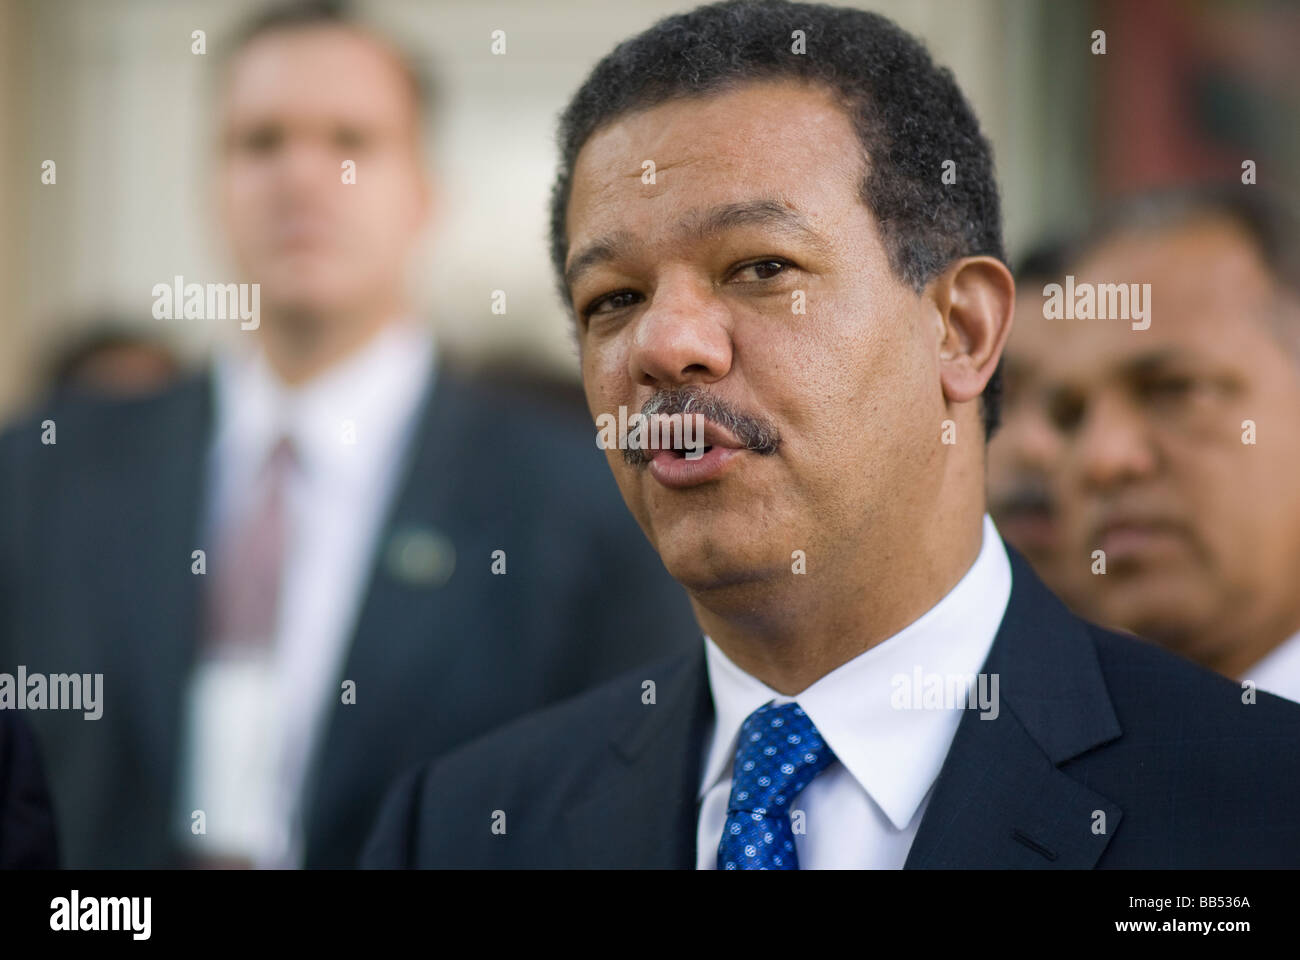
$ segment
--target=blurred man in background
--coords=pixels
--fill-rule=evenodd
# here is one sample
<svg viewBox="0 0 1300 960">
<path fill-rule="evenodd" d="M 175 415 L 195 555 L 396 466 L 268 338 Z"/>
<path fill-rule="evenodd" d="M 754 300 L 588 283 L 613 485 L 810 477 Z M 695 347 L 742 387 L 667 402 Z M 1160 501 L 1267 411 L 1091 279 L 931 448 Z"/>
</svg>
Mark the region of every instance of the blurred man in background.
<svg viewBox="0 0 1300 960">
<path fill-rule="evenodd" d="M 1300 701 L 1300 428 L 1300 236 L 1293 211 L 1257 186 L 1234 185 L 1167 190 L 1125 202 L 1096 228 L 1068 269 L 1075 285 L 1150 283 L 1150 327 L 1136 330 L 1130 318 L 1030 320 L 1051 333 L 1051 349 L 1036 352 L 1041 407 L 1060 437 L 1061 555 L 1041 568 L 1052 586 L 1072 595 L 1081 615 L 1150 638 L 1230 677 L 1252 681 L 1260 688 Z"/>
<path fill-rule="evenodd" d="M 1063 552 L 1061 506 L 1054 480 L 1063 448 L 1062 438 L 1050 420 L 1041 392 L 1040 368 L 1057 348 L 1053 325 L 1044 319 L 1042 289 L 1065 273 L 1067 243 L 1060 241 L 1042 244 L 1024 255 L 1016 271 L 1017 285 L 1014 321 L 1003 359 L 1002 417 L 1000 427 L 989 442 L 988 477 L 989 509 L 1000 533 L 1030 561 L 1035 570 L 1073 607 L 1077 590 L 1071 582 L 1081 565 L 1071 564 Z"/>
<path fill-rule="evenodd" d="M 88 393 L 107 396 L 128 396 L 157 392 L 170 383 L 180 374 L 182 367 L 179 358 L 166 342 L 143 331 L 133 329 L 116 316 L 98 315 L 91 318 L 83 332 L 59 342 L 51 351 L 46 365 L 45 388 L 51 393 Z"/>
<path fill-rule="evenodd" d="M 56 869 L 59 865 L 58 841 L 51 802 L 40 755 L 31 731 L 21 715 L 10 709 L 0 709 L 0 870 L 19 869 Z"/>
<path fill-rule="evenodd" d="M 471 381 L 439 358 L 404 294 L 411 253 L 434 208 L 419 145 L 427 88 L 417 68 L 386 41 L 325 3 L 289 3 L 272 9 L 239 33 L 223 64 L 218 109 L 220 210 L 241 280 L 260 283 L 260 314 L 240 352 L 160 395 L 128 402 L 52 406 L 0 438 L 0 661 L 36 670 L 103 673 L 103 711 L 96 721 L 52 710 L 31 714 L 44 743 L 69 866 L 351 866 L 387 783 L 403 769 L 513 717 L 676 648 L 697 631 L 688 604 L 625 512 L 601 460 L 590 419 L 539 394 Z"/>
</svg>

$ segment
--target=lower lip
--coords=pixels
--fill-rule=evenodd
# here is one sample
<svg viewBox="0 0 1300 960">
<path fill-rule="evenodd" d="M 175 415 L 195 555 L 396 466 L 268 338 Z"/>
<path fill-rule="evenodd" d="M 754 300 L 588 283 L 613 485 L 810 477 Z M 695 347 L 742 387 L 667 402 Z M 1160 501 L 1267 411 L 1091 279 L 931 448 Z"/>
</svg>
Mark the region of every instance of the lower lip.
<svg viewBox="0 0 1300 960">
<path fill-rule="evenodd" d="M 669 451 L 660 452 L 649 462 L 649 473 L 660 483 L 669 488 L 686 488 L 706 483 L 717 479 L 742 450 L 728 447 L 714 446 L 698 459 L 687 459 Z"/>
<path fill-rule="evenodd" d="M 1101 548 L 1110 560 L 1136 559 L 1176 549 L 1179 544 L 1179 538 L 1175 531 L 1165 526 L 1124 525 L 1114 527 L 1105 532 L 1100 539 Z"/>
</svg>

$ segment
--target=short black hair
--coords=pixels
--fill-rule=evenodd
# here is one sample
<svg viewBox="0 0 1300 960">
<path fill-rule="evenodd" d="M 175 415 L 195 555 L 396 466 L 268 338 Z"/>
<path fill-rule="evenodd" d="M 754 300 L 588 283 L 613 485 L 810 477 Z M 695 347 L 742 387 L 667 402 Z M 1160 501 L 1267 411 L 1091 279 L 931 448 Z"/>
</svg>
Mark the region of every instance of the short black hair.
<svg viewBox="0 0 1300 960">
<path fill-rule="evenodd" d="M 1063 235 L 1054 235 L 1040 240 L 1023 252 L 1015 262 L 1012 271 L 1017 283 L 1029 279 L 1051 279 L 1060 277 L 1065 273 L 1070 263 L 1077 241 L 1076 237 Z"/>
<path fill-rule="evenodd" d="M 859 195 L 878 221 L 894 273 L 918 292 L 953 261 L 964 256 L 989 255 L 1004 261 L 1000 204 L 991 148 L 950 70 L 936 66 L 921 43 L 884 16 L 859 10 L 779 0 L 727 0 L 666 18 L 618 46 L 595 66 L 559 118 L 560 164 L 551 199 L 550 254 L 564 304 L 573 309 L 563 277 L 568 248 L 566 215 L 577 154 L 596 131 L 623 115 L 670 101 L 719 93 L 752 81 L 793 78 L 819 84 L 835 95 L 853 121 L 868 162 Z M 1000 407 L 1001 363 L 982 392 L 986 439 L 997 427 Z M 943 183 L 945 161 L 955 163 L 955 183 Z M 807 52 L 793 53 L 794 36 L 803 36 Z"/>
<path fill-rule="evenodd" d="M 74 317 L 75 325 L 81 329 L 54 344 L 45 357 L 43 381 L 51 394 L 74 392 L 88 365 L 104 354 L 126 348 L 146 348 L 154 351 L 175 370 L 181 369 L 181 361 L 169 342 L 154 333 L 132 326 L 125 316 L 112 312 L 96 312 L 86 318 Z"/>
<path fill-rule="evenodd" d="M 377 40 L 393 54 L 410 88 L 418 116 L 422 121 L 432 110 L 439 94 L 430 66 L 388 35 L 360 17 L 349 0 L 278 0 L 260 8 L 236 28 L 223 45 L 219 62 L 222 74 L 236 54 L 255 40 L 270 33 L 324 26 L 346 27 L 356 29 Z"/>
</svg>

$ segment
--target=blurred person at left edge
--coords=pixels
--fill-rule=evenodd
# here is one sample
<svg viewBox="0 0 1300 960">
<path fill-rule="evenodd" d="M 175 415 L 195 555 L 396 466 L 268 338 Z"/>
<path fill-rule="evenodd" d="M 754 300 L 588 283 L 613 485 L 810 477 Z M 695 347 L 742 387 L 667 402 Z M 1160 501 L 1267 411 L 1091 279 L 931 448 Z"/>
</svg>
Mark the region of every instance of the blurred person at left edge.
<svg viewBox="0 0 1300 960">
<path fill-rule="evenodd" d="M 219 97 L 220 153 L 216 176 L 223 225 L 243 282 L 260 282 L 260 326 L 237 337 L 252 348 L 149 398 L 113 401 L 67 400 L 38 410 L 0 437 L 0 669 L 103 674 L 103 716 L 89 721 L 76 711 L 39 710 L 28 714 L 45 751 L 66 866 L 352 866 L 390 780 L 409 767 L 517 716 L 673 650 L 696 630 L 688 602 L 623 509 L 586 413 L 517 388 L 470 379 L 440 360 L 403 294 L 412 252 L 434 209 L 419 146 L 427 90 L 419 69 L 390 42 L 331 3 L 289 3 L 270 8 L 242 29 L 223 60 Z M 356 161 L 356 183 L 343 183 L 340 170 Z"/>
<path fill-rule="evenodd" d="M 58 866 L 58 844 L 51 803 L 40 756 L 30 729 L 21 716 L 10 709 L 0 708 L 0 870 L 19 869 L 52 869 Z"/>
</svg>

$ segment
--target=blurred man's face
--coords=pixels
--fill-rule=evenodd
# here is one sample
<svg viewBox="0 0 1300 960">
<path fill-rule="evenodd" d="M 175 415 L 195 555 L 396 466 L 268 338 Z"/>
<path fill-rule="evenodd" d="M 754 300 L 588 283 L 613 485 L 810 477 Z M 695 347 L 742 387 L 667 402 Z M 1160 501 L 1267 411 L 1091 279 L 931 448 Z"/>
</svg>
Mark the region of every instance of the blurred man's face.
<svg viewBox="0 0 1300 960">
<path fill-rule="evenodd" d="M 823 570 L 854 562 L 864 543 L 890 544 L 894 528 L 935 503 L 940 480 L 938 430 L 945 407 L 939 378 L 933 308 L 893 274 L 870 212 L 858 197 L 863 151 L 849 119 L 819 88 L 767 81 L 706 98 L 675 102 L 626 116 L 595 134 L 579 153 L 568 211 L 570 291 L 577 316 L 585 388 L 591 413 L 635 412 L 662 391 L 685 387 L 716 399 L 740 417 L 743 433 L 766 442 L 765 452 L 737 448 L 735 435 L 706 434 L 711 450 L 694 464 L 664 450 L 647 466 L 629 465 L 619 449 L 606 452 L 626 501 L 674 577 L 691 589 L 727 588 L 790 574 L 792 551 L 801 550 Z M 644 161 L 655 163 L 655 183 L 643 183 Z M 795 290 L 804 292 L 806 314 L 793 312 Z"/>
<path fill-rule="evenodd" d="M 1059 582 L 1064 565 L 1061 553 L 1060 504 L 1053 488 L 1053 479 L 1063 448 L 1062 437 L 1051 422 L 1042 395 L 1041 369 L 1058 348 L 1056 321 L 1043 319 L 1043 284 L 1060 280 L 1029 277 L 1017 282 L 1016 316 L 1003 360 L 1003 391 L 1000 426 L 988 446 L 988 490 L 990 510 L 1004 538 L 1020 550 L 1057 593 L 1064 593 Z"/>
<path fill-rule="evenodd" d="M 220 196 L 224 221 L 238 266 L 251 281 L 261 283 L 261 304 L 269 316 L 342 316 L 388 304 L 400 290 L 409 253 L 425 216 L 426 190 L 419 159 L 416 106 L 409 85 L 390 53 L 362 34 L 341 27 L 315 27 L 274 32 L 253 40 L 232 62 L 224 88 Z M 344 161 L 355 162 L 355 183 L 344 183 Z"/>
<path fill-rule="evenodd" d="M 1068 435 L 1070 450 L 1063 464 L 1067 497 L 1074 498 L 1067 537 L 1072 555 L 1104 550 L 1107 573 L 1087 578 L 1092 617 L 1168 643 L 1208 665 L 1232 674 L 1253 660 L 1235 639 L 1245 634 L 1286 635 L 1300 620 L 1300 482 L 1300 432 L 1295 426 L 1300 405 L 1300 360 L 1282 345 L 1266 318 L 1278 315 L 1273 282 L 1245 234 L 1228 220 L 1202 219 L 1171 230 L 1120 235 L 1097 250 L 1076 271 L 1077 281 L 1152 283 L 1150 329 L 1133 331 L 1125 320 L 1068 321 L 1047 379 L 1053 420 Z M 1257 444 L 1242 443 L 1246 419 L 1257 424 Z"/>
<path fill-rule="evenodd" d="M 177 374 L 177 360 L 164 345 L 145 342 L 115 344 L 96 350 L 93 354 L 82 359 L 68 378 L 67 386 L 72 389 L 110 396 L 131 396 L 155 392 Z"/>
</svg>

